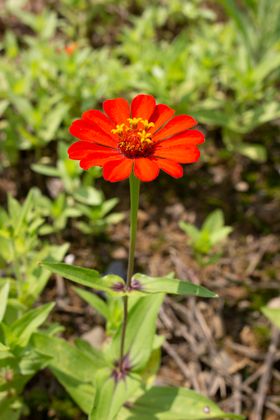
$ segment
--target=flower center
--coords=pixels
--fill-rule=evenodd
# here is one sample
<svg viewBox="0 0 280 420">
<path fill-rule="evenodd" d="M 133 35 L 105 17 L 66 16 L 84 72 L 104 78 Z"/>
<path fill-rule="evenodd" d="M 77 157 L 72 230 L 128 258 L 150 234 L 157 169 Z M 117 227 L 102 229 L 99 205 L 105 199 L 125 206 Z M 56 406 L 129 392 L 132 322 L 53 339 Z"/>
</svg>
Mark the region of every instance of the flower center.
<svg viewBox="0 0 280 420">
<path fill-rule="evenodd" d="M 140 118 L 128 118 L 127 123 L 123 123 L 116 126 L 116 128 L 112 130 L 112 134 L 117 134 L 119 138 L 118 148 L 126 157 L 131 158 L 146 157 L 152 154 L 154 149 L 154 144 L 152 139 L 152 135 L 148 130 L 155 125 L 151 121 L 150 124 L 147 120 Z"/>
</svg>

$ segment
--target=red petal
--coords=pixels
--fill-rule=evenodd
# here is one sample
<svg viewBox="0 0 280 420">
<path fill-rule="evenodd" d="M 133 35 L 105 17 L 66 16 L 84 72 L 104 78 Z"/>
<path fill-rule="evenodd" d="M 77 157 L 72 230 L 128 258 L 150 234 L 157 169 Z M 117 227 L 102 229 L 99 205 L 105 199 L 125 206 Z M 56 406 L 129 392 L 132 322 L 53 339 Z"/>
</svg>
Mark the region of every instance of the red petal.
<svg viewBox="0 0 280 420">
<path fill-rule="evenodd" d="M 109 117 L 116 125 L 118 124 L 125 123 L 126 121 L 130 116 L 130 108 L 128 103 L 125 99 L 121 98 L 115 98 L 117 99 L 107 100 L 103 102 L 103 108 L 106 113 Z"/>
<path fill-rule="evenodd" d="M 200 144 L 204 142 L 204 134 L 201 132 L 197 130 L 188 130 L 181 133 L 171 137 L 169 139 L 160 141 L 157 147 L 176 147 L 182 145 L 188 146 L 193 145 Z"/>
<path fill-rule="evenodd" d="M 111 122 L 107 116 L 100 111 L 98 110 L 88 110 L 82 114 L 82 119 L 89 122 L 93 123 L 99 126 L 102 130 L 111 135 L 111 130 L 115 128 L 115 125 Z"/>
<path fill-rule="evenodd" d="M 81 140 L 93 143 L 97 143 L 111 147 L 117 147 L 117 142 L 113 136 L 106 133 L 95 124 L 81 119 L 73 122 L 69 130 L 71 134 Z"/>
<path fill-rule="evenodd" d="M 104 166 L 106 162 L 110 161 L 110 157 L 104 157 L 106 156 L 101 157 L 98 157 L 95 154 L 89 155 L 88 156 L 80 160 L 80 167 L 85 170 L 87 170 L 92 167 L 96 166 L 100 166 L 100 167 Z"/>
<path fill-rule="evenodd" d="M 108 161 L 104 166 L 103 169 L 103 175 L 104 179 L 109 181 L 111 182 L 115 182 L 123 180 L 129 177 L 131 173 L 132 169 L 133 160 L 125 158 L 119 158 L 121 159 L 116 159 Z"/>
<path fill-rule="evenodd" d="M 68 148 L 68 152 L 69 158 L 75 160 L 79 160 L 83 158 L 89 154 L 87 153 L 94 151 L 98 145 L 93 143 L 78 141 L 73 144 Z"/>
<path fill-rule="evenodd" d="M 183 145 L 179 145 L 175 147 L 164 147 L 165 142 L 161 142 L 163 143 L 159 143 L 160 147 L 157 147 L 154 153 L 155 157 L 159 157 L 173 160 L 179 163 L 190 163 L 194 162 L 198 160 L 200 156 L 200 152 L 196 146 Z"/>
<path fill-rule="evenodd" d="M 155 109 L 148 122 L 152 122 L 156 125 L 150 129 L 150 132 L 154 133 L 156 131 L 172 117 L 175 112 L 175 110 L 171 109 L 171 108 L 164 104 L 158 104 Z"/>
<path fill-rule="evenodd" d="M 153 113 L 156 106 L 156 103 L 154 97 L 150 95 L 140 94 L 135 97 L 132 101 L 131 106 L 131 112 L 132 118 L 140 117 L 143 119 L 149 120 L 150 117 Z"/>
<path fill-rule="evenodd" d="M 178 163 L 174 161 L 167 159 L 159 159 L 161 158 L 157 159 L 156 160 L 158 167 L 167 173 L 168 174 L 175 178 L 179 178 L 183 176 L 183 170 L 182 166 Z"/>
<path fill-rule="evenodd" d="M 81 160 L 80 165 L 83 169 L 88 169 L 93 166 L 102 166 L 109 159 L 119 157 L 119 152 L 116 150 L 99 145 L 87 142 L 76 142 L 70 146 L 68 150 L 69 158 L 75 160 Z"/>
<path fill-rule="evenodd" d="M 134 170 L 135 176 L 141 180 L 142 181 L 146 182 L 154 180 L 158 175 L 159 173 L 159 168 L 157 164 L 154 160 L 147 158 L 138 158 L 134 160 Z"/>
<path fill-rule="evenodd" d="M 153 136 L 153 139 L 156 141 L 165 139 L 169 137 L 178 133 L 180 133 L 191 128 L 197 124 L 196 120 L 192 117 L 187 115 L 178 115 L 180 116 L 176 116 L 169 121 L 166 125 Z"/>
</svg>

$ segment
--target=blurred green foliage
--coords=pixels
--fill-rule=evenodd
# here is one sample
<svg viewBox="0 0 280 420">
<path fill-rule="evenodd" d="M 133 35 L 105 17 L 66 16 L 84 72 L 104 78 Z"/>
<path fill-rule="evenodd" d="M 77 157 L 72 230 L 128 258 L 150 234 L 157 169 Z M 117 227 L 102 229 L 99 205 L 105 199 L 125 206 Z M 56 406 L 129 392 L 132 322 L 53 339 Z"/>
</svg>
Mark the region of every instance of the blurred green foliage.
<svg viewBox="0 0 280 420">
<path fill-rule="evenodd" d="M 41 326 L 46 320 L 50 312 L 54 306 L 54 303 L 48 303 L 33 309 L 23 311 L 17 318 L 12 321 L 8 314 L 10 302 L 8 298 L 9 292 L 9 280 L 0 289 L 0 302 L 1 306 L 0 327 L 0 399 L 1 417 L 5 420 L 10 419 L 15 420 L 19 419 L 21 415 L 29 413 L 28 407 L 25 405 L 22 394 L 26 385 L 37 372 L 45 367 L 48 361 L 47 357 L 39 354 L 31 343 L 31 339 L 34 333 L 38 331 Z M 59 330 L 53 325 L 46 333 L 48 337 Z"/>
<path fill-rule="evenodd" d="M 30 167 L 36 172 L 49 177 L 54 177 L 58 183 L 57 191 L 52 190 L 52 200 L 45 196 L 38 190 L 35 198 L 37 206 L 41 211 L 44 216 L 48 218 L 51 223 L 45 224 L 40 230 L 40 234 L 46 234 L 55 233 L 61 231 L 66 227 L 68 219 L 72 218 L 79 219 L 73 224 L 76 228 L 85 234 L 93 234 L 97 235 L 103 233 L 109 225 L 116 223 L 123 219 L 123 213 L 111 213 L 111 210 L 115 207 L 118 202 L 117 198 L 106 200 L 102 191 L 98 190 L 94 185 L 95 179 L 100 176 L 100 168 L 96 167 L 86 172 L 81 169 L 74 161 L 69 159 L 67 153 L 67 146 L 62 141 L 58 145 L 58 158 L 56 167 L 46 164 L 34 164 Z"/>
<path fill-rule="evenodd" d="M 230 151 L 241 153 L 257 161 L 264 161 L 267 156 L 267 144 L 255 133 L 258 127 L 274 120 L 280 116 L 279 96 L 276 87 L 279 82 L 280 46 L 279 41 L 280 3 L 273 0 L 244 1 L 240 7 L 234 0 L 220 0 L 214 7 L 206 6 L 202 0 L 184 1 L 127 1 L 119 2 L 110 0 L 88 1 L 60 0 L 45 7 L 37 13 L 32 12 L 26 7 L 27 1 L 9 0 L 5 3 L 3 14 L 7 23 L 1 44 L 2 54 L 0 61 L 2 71 L 0 78 L 1 149 L 5 151 L 6 160 L 1 164 L 16 163 L 20 149 L 36 149 L 38 159 L 42 154 L 42 149 L 50 142 L 70 139 L 67 131 L 70 121 L 86 109 L 98 107 L 103 99 L 143 91 L 153 94 L 160 101 L 165 101 L 181 112 L 189 112 L 196 116 L 200 122 L 219 129 L 225 146 Z M 11 20 L 18 29 L 11 30 Z"/>
<path fill-rule="evenodd" d="M 47 258 L 58 261 L 62 260 L 68 248 L 68 244 L 60 245 L 54 245 L 40 238 L 40 230 L 46 221 L 37 205 L 35 197 L 37 190 L 31 189 L 23 205 L 11 196 L 8 197 L 8 210 L 0 209 L 0 264 L 1 274 L 0 285 L 5 284 L 8 280 L 10 292 L 9 294 L 10 298 L 6 316 L 11 320 L 16 318 L 18 314 L 30 308 L 40 295 L 44 288 L 50 276 L 48 272 L 38 265 L 42 259 Z"/>
<path fill-rule="evenodd" d="M 273 324 L 277 327 L 280 328 L 280 313 L 279 302 L 278 300 L 278 305 L 277 307 L 273 307 L 265 306 L 261 308 L 261 309 L 263 313 L 271 322 Z"/>
</svg>

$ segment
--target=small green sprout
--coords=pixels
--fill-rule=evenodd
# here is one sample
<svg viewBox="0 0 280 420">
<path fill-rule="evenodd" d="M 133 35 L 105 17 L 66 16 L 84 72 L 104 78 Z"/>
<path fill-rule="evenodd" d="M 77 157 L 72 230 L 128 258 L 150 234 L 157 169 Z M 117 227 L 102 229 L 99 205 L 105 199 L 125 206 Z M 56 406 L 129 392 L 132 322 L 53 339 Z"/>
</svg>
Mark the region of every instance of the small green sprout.
<svg viewBox="0 0 280 420">
<path fill-rule="evenodd" d="M 217 209 L 208 215 L 200 229 L 192 224 L 181 221 L 179 225 L 182 230 L 188 235 L 189 242 L 200 265 L 207 265 L 212 263 L 216 261 L 221 257 L 221 253 L 215 253 L 214 250 L 218 244 L 225 240 L 232 231 L 232 227 L 228 226 L 225 226 L 224 216 L 221 210 Z"/>
</svg>

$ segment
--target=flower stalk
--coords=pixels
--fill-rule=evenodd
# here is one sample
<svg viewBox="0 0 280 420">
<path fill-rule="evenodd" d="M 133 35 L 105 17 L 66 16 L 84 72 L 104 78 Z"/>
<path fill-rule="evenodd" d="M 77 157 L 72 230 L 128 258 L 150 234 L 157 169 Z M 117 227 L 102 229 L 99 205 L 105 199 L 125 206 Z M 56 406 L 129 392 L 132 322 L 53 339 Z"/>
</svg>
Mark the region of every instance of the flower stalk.
<svg viewBox="0 0 280 420">
<path fill-rule="evenodd" d="M 126 282 L 126 289 L 128 290 L 131 285 L 131 280 L 133 275 L 134 267 L 135 251 L 137 231 L 137 219 L 139 204 L 140 180 L 132 173 L 129 178 L 130 184 L 130 240 L 129 249 L 128 264 Z M 125 337 L 127 324 L 128 308 L 128 296 L 123 296 L 123 303 L 124 315 L 123 320 L 121 341 L 120 354 L 120 368 L 122 371 L 122 364 L 124 360 Z"/>
</svg>

